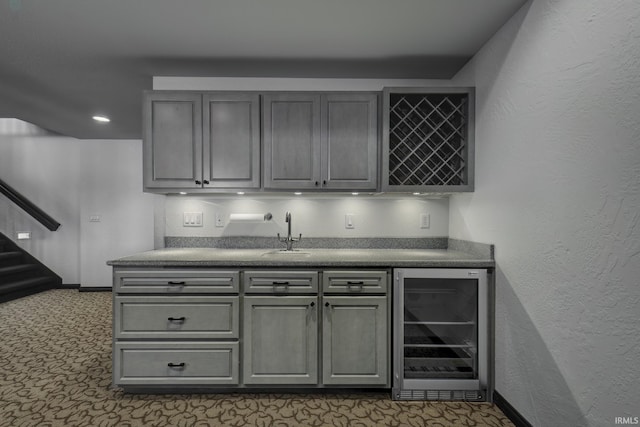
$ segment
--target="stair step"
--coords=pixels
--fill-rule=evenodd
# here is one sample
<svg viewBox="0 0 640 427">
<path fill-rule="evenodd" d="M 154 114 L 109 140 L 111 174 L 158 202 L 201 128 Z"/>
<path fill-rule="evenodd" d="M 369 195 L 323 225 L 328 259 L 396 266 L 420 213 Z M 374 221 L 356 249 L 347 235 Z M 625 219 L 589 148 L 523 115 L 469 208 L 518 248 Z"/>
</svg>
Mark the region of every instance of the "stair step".
<svg viewBox="0 0 640 427">
<path fill-rule="evenodd" d="M 5 276 L 36 270 L 38 265 L 32 264 L 18 264 L 16 265 L 7 266 L 3 267 L 0 267 L 0 277 Z"/>
<path fill-rule="evenodd" d="M 21 262 L 23 254 L 17 251 L 12 251 L 8 252 L 0 252 L 0 267 L 9 266 L 22 263 Z"/>
<path fill-rule="evenodd" d="M 5 283 L 0 284 L 0 295 L 29 289 L 39 287 L 45 287 L 45 285 L 54 285 L 54 279 L 50 277 L 39 277 Z"/>
</svg>

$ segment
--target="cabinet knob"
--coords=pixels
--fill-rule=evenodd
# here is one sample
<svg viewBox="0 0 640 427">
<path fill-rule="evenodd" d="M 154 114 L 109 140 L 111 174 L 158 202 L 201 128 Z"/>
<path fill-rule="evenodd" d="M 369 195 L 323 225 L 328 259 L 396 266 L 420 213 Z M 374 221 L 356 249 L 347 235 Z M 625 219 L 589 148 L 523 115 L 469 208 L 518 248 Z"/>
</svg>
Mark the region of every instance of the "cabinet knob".
<svg viewBox="0 0 640 427">
<path fill-rule="evenodd" d="M 195 180 L 195 184 L 197 185 L 201 185 L 203 183 L 201 181 L 197 180 Z"/>
<path fill-rule="evenodd" d="M 310 305 L 310 307 L 314 307 L 315 306 L 315 302 L 311 302 Z"/>
<path fill-rule="evenodd" d="M 205 184 L 209 184 L 210 182 L 207 180 L 203 180 L 204 185 Z"/>
<path fill-rule="evenodd" d="M 325 302 L 325 307 L 329 307 L 330 305 L 330 303 L 329 302 Z"/>
<path fill-rule="evenodd" d="M 317 181 L 315 181 L 315 186 L 319 186 L 319 182 Z"/>
<path fill-rule="evenodd" d="M 323 180 L 323 185 L 327 185 L 327 181 L 325 180 Z"/>
</svg>

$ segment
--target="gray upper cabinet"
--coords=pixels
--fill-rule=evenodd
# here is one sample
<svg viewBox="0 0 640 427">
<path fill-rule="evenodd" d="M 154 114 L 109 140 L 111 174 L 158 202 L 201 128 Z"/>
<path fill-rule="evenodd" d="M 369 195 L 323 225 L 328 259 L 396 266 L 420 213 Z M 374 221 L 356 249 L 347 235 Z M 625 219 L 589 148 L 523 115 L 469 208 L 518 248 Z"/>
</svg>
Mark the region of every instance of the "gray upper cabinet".
<svg viewBox="0 0 640 427">
<path fill-rule="evenodd" d="M 474 120 L 475 90 L 471 87 L 438 87 L 436 88 L 384 88 L 383 97 L 382 191 L 441 192 L 474 191 Z"/>
<path fill-rule="evenodd" d="M 217 189 L 260 189 L 260 134 L 259 95 L 254 93 L 224 92 L 153 91 L 145 93 L 144 104 L 144 190 L 157 191 Z"/>
<path fill-rule="evenodd" d="M 375 190 L 377 186 L 378 156 L 377 97 L 376 93 L 346 93 L 322 95 L 322 188 L 339 190 L 344 189 L 352 189 Z"/>
<path fill-rule="evenodd" d="M 185 92 L 147 92 L 144 97 L 143 118 L 143 136 L 144 146 L 143 165 L 144 189 L 189 189 L 198 188 L 202 185 L 195 182 L 202 179 L 202 163 L 201 159 L 202 147 L 202 103 L 200 94 Z"/>
<path fill-rule="evenodd" d="M 205 187 L 222 188 L 260 188 L 260 112 L 259 95 L 250 93 L 204 93 L 203 98 L 203 179 Z"/>
<path fill-rule="evenodd" d="M 297 189 L 320 188 L 320 95 L 304 93 L 275 93 L 263 95 L 264 161 L 264 186 L 268 189 Z"/>
<path fill-rule="evenodd" d="M 377 109 L 378 96 L 374 93 L 276 93 L 263 96 L 264 160 L 264 189 L 370 190 L 375 191 L 377 186 L 378 142 Z"/>
</svg>

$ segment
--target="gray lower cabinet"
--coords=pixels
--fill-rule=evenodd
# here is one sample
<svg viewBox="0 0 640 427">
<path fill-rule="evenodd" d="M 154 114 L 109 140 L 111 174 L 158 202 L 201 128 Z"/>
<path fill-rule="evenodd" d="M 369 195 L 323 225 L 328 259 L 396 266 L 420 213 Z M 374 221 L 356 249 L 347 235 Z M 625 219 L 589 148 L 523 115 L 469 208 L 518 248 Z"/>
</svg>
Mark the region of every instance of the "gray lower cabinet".
<svg viewBox="0 0 640 427">
<path fill-rule="evenodd" d="M 115 342 L 114 347 L 113 372 L 114 384 L 122 386 L 165 386 L 169 385 L 184 386 L 223 385 L 235 385 L 239 382 L 238 359 L 238 342 L 199 342 L 163 341 L 161 342 Z"/>
<path fill-rule="evenodd" d="M 234 270 L 163 268 L 134 268 L 114 268 L 113 327 L 113 385 L 125 387 L 181 386 L 186 387 L 215 386 L 234 386 L 240 384 L 240 317 L 239 272 Z"/>
<path fill-rule="evenodd" d="M 322 382 L 326 385 L 388 385 L 389 362 L 387 300 L 387 296 L 324 296 L 323 301 L 322 332 L 322 368 L 323 375 Z"/>
<path fill-rule="evenodd" d="M 243 271 L 208 268 L 151 268 L 133 267 L 114 267 L 113 326 L 113 384 L 128 389 L 165 389 L 170 386 L 182 388 L 295 387 L 363 387 L 382 388 L 390 386 L 389 369 L 390 359 L 388 270 L 362 270 L 264 269 Z"/>
<path fill-rule="evenodd" d="M 317 296 L 248 296 L 244 298 L 243 361 L 243 379 L 245 384 L 278 385 L 312 385 L 318 382 L 317 347 L 318 339 L 318 325 Z"/>
</svg>

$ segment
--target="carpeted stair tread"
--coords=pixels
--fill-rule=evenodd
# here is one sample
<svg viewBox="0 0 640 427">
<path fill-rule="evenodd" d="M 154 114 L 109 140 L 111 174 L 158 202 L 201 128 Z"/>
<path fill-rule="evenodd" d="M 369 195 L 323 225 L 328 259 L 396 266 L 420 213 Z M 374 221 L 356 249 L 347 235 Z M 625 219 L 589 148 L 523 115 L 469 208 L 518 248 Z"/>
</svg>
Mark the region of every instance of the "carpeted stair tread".
<svg viewBox="0 0 640 427">
<path fill-rule="evenodd" d="M 22 256 L 22 253 L 17 251 L 10 251 L 8 252 L 0 252 L 0 259 L 9 259 Z"/>
<path fill-rule="evenodd" d="M 5 294 L 7 293 L 20 291 L 43 286 L 54 283 L 54 279 L 48 277 L 39 277 L 15 281 L 4 283 L 0 282 L 0 294 Z"/>
<path fill-rule="evenodd" d="M 18 264 L 2 267 L 0 267 L 0 277 L 24 272 L 32 271 L 37 269 L 37 265 L 33 264 Z"/>
</svg>

